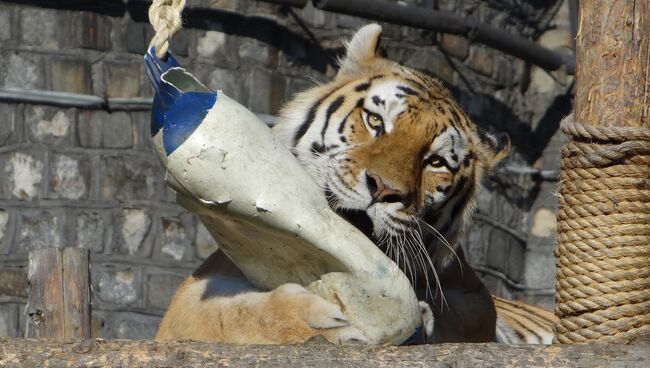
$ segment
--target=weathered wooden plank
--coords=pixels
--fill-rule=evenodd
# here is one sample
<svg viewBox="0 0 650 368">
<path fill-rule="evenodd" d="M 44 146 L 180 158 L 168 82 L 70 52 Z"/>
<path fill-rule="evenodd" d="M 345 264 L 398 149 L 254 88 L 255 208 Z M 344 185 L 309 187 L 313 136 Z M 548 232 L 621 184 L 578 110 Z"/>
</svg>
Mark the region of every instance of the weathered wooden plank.
<svg viewBox="0 0 650 368">
<path fill-rule="evenodd" d="M 0 340 L 0 366 L 8 365 L 17 367 L 88 366 L 188 367 L 192 366 L 209 367 L 215 366 L 252 367 L 367 367 L 371 368 L 394 367 L 602 367 L 610 368 L 649 366 L 648 353 L 650 346 L 647 342 L 634 345 L 559 345 L 549 346 L 529 345 L 511 346 L 500 344 L 448 344 L 402 347 L 387 347 L 339 346 L 315 343 L 302 345 L 264 346 L 214 344 L 201 342 L 166 342 L 123 340 L 87 340 L 71 343 L 66 343 L 49 340 L 38 340 L 5 338 Z"/>
<path fill-rule="evenodd" d="M 64 296 L 64 338 L 68 339 L 73 338 L 91 338 L 91 319 L 89 277 L 89 251 L 85 249 L 71 248 L 63 248 L 63 267 L 62 272 Z"/>
<path fill-rule="evenodd" d="M 90 293 L 89 287 L 88 264 L 89 253 L 87 249 L 73 248 L 49 248 L 30 252 L 28 266 L 28 305 L 27 309 L 29 322 L 27 326 L 27 336 L 34 338 L 86 338 L 91 336 Z"/>
<path fill-rule="evenodd" d="M 62 263 L 62 253 L 60 249 L 52 248 L 32 251 L 29 255 L 28 268 L 28 305 L 27 310 L 29 321 L 27 328 L 27 336 L 33 338 L 62 337 L 64 329 L 63 306 L 63 285 L 61 277 Z"/>
</svg>

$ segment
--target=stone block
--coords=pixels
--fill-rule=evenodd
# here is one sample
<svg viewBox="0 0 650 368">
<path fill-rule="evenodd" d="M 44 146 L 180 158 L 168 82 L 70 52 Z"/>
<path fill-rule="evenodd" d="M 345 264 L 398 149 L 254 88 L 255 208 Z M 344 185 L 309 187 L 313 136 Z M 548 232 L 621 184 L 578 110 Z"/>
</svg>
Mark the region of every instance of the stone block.
<svg viewBox="0 0 650 368">
<path fill-rule="evenodd" d="M 269 66 L 272 62 L 272 56 L 274 53 L 269 47 L 257 41 L 247 38 L 242 40 L 239 46 L 238 55 L 239 53 L 239 59 L 244 66 L 256 65 Z"/>
<path fill-rule="evenodd" d="M 30 201 L 40 197 L 42 193 L 43 171 L 44 166 L 42 156 L 43 155 L 31 153 L 14 152 L 9 154 L 5 162 L 3 178 L 0 178 L 3 182 L 4 189 L 8 196 L 21 200 L 26 200 Z"/>
<path fill-rule="evenodd" d="M 526 245 L 525 243 L 521 243 L 511 238 L 509 241 L 510 245 L 509 249 L 508 256 L 505 260 L 507 263 L 506 267 L 507 269 L 507 274 L 510 279 L 516 282 L 522 281 L 524 275 L 525 267 L 525 249 Z"/>
<path fill-rule="evenodd" d="M 543 69 L 536 66 L 531 66 L 530 73 L 530 83 L 527 90 L 527 94 L 543 94 L 554 95 L 559 87 L 561 86 L 557 79 L 547 71 Z"/>
<path fill-rule="evenodd" d="M 109 113 L 102 111 L 93 111 L 85 110 L 79 112 L 77 127 L 77 136 L 80 147 L 91 148 L 98 148 L 102 147 L 102 137 L 103 121 Z"/>
<path fill-rule="evenodd" d="M 469 58 L 467 62 L 470 68 L 478 73 L 488 77 L 492 76 L 493 71 L 494 67 L 494 51 L 490 50 L 480 47 L 470 47 L 470 53 Z"/>
<path fill-rule="evenodd" d="M 18 311 L 17 305 L 12 303 L 8 303 L 6 304 L 0 304 L 0 337 L 19 337 L 18 331 L 19 333 L 18 324 L 19 320 Z"/>
<path fill-rule="evenodd" d="M 73 130 L 74 118 L 74 114 L 71 109 L 65 110 L 57 108 L 27 105 L 24 112 L 25 120 L 25 128 L 30 141 L 52 145 L 68 145 L 70 140 L 71 132 Z"/>
<path fill-rule="evenodd" d="M 512 61 L 512 59 L 501 56 L 496 58 L 495 65 L 494 78 L 500 86 L 508 88 L 508 89 L 513 88 L 516 82 L 520 77 L 522 72 L 521 69 L 522 62 L 520 60 L 516 61 Z"/>
<path fill-rule="evenodd" d="M 25 253 L 31 250 L 64 246 L 64 241 L 62 227 L 63 217 L 61 213 L 58 213 L 53 210 L 25 209 L 20 210 L 20 219 L 17 230 L 17 251 L 14 253 Z"/>
<path fill-rule="evenodd" d="M 454 71 L 449 63 L 439 52 L 432 48 L 422 48 L 408 51 L 404 49 L 402 57 L 404 64 L 416 69 L 424 71 L 444 80 L 450 82 L 453 80 L 453 75 Z"/>
<path fill-rule="evenodd" d="M 218 66 L 229 67 L 233 68 L 238 66 L 238 53 L 232 51 L 238 49 L 238 37 L 232 36 L 227 36 L 225 33 L 211 30 L 212 31 L 206 31 L 204 35 L 198 37 L 197 42 L 196 51 L 199 58 L 209 59 L 210 63 Z"/>
<path fill-rule="evenodd" d="M 91 269 L 92 290 L 94 294 L 100 301 L 111 304 L 123 306 L 132 304 L 139 300 L 141 287 L 141 277 L 138 270 L 130 267 L 126 267 L 109 265 L 94 265 Z"/>
<path fill-rule="evenodd" d="M 207 31 L 204 35 L 198 38 L 197 47 L 197 52 L 198 56 L 203 57 L 209 58 L 213 56 L 218 52 L 225 51 L 226 45 L 226 41 L 227 37 L 225 33 L 216 31 Z"/>
<path fill-rule="evenodd" d="M 4 209 L 0 209 L 0 253 L 3 248 L 2 247 L 3 241 L 4 243 L 5 238 L 8 234 L 9 227 L 10 215 L 8 211 Z"/>
<path fill-rule="evenodd" d="M 121 237 L 121 251 L 126 254 L 133 255 L 140 255 L 148 253 L 148 247 L 146 243 L 148 234 L 152 223 L 150 215 L 145 211 L 141 209 L 124 209 L 118 222 L 119 229 L 118 232 Z"/>
<path fill-rule="evenodd" d="M 202 222 L 197 219 L 196 234 L 194 244 L 196 251 L 196 253 L 200 259 L 205 259 L 208 257 L 219 248 L 217 243 Z"/>
<path fill-rule="evenodd" d="M 99 310 L 93 310 L 93 324 L 99 327 L 96 333 L 98 338 L 111 339 L 153 339 L 158 328 L 161 318 L 147 314 L 128 312 L 110 312 Z"/>
<path fill-rule="evenodd" d="M 485 240 L 488 239 L 488 235 L 489 229 L 484 224 L 475 221 L 470 224 L 465 234 L 465 240 L 461 242 L 467 258 L 468 262 L 473 265 L 487 265 L 487 251 L 488 245 Z"/>
<path fill-rule="evenodd" d="M 499 272 L 506 273 L 507 269 L 507 264 L 510 248 L 509 242 L 504 240 L 505 235 L 498 229 L 490 228 L 487 233 L 488 236 L 487 265 L 491 268 L 498 270 Z"/>
<path fill-rule="evenodd" d="M 136 22 L 129 20 L 125 28 L 124 26 L 123 38 L 126 50 L 132 53 L 142 54 L 146 53 L 148 46 L 150 37 L 149 37 L 147 28 L 151 27 L 144 23 Z"/>
<path fill-rule="evenodd" d="M 77 217 L 75 226 L 76 240 L 75 244 L 77 247 L 89 249 L 92 253 L 100 253 L 103 251 L 104 243 L 104 234 L 107 227 L 107 221 L 100 212 L 81 212 Z"/>
<path fill-rule="evenodd" d="M 66 92 L 84 94 L 92 94 L 91 79 L 91 69 L 88 63 L 80 60 L 58 59 L 53 59 L 50 63 L 51 86 L 52 90 Z"/>
<path fill-rule="evenodd" d="M 50 163 L 50 197 L 75 200 L 87 199 L 90 188 L 90 182 L 91 178 L 90 165 L 87 157 L 77 155 L 57 154 L 53 154 Z"/>
<path fill-rule="evenodd" d="M 557 230 L 557 223 L 556 216 L 555 212 L 549 209 L 541 207 L 537 209 L 533 217 L 533 223 L 531 227 L 531 235 L 538 237 L 544 238 L 554 236 Z"/>
<path fill-rule="evenodd" d="M 28 298 L 28 277 L 26 264 L 21 267 L 3 266 L 0 270 L 0 297 L 4 296 L 20 298 Z"/>
<path fill-rule="evenodd" d="M 102 125 L 102 146 L 106 148 L 129 148 L 133 147 L 134 139 L 134 128 L 129 115 L 124 112 L 114 112 L 106 115 L 103 120 Z"/>
<path fill-rule="evenodd" d="M 103 121 L 109 113 L 102 111 L 93 111 L 85 110 L 79 112 L 77 127 L 77 136 L 80 147 L 93 148 L 98 148 L 102 147 L 102 137 Z"/>
<path fill-rule="evenodd" d="M 0 147 L 19 141 L 22 129 L 20 116 L 15 105 L 11 104 L 0 104 Z"/>
<path fill-rule="evenodd" d="M 243 10 L 246 3 L 245 1 L 233 0 L 209 0 L 206 5 L 207 8 L 214 9 L 234 11 Z"/>
<path fill-rule="evenodd" d="M 555 258 L 553 252 L 555 245 L 551 243 L 543 247 L 536 247 L 537 249 L 526 249 L 524 264 L 525 272 L 523 276 L 523 282 L 528 288 L 535 289 L 542 289 L 546 288 L 551 289 L 555 287 L 556 267 Z"/>
<path fill-rule="evenodd" d="M 288 86 L 286 90 L 285 96 L 285 100 L 287 101 L 292 98 L 296 96 L 297 93 L 304 91 L 315 86 L 315 83 L 312 81 L 300 78 L 290 78 L 288 82 Z"/>
<path fill-rule="evenodd" d="M 134 146 L 135 127 L 129 114 L 125 112 L 85 111 L 80 112 L 77 127 L 77 133 L 79 145 L 83 147 L 94 148 L 130 148 Z"/>
<path fill-rule="evenodd" d="M 364 19 L 357 17 L 342 14 L 337 17 L 337 25 L 341 28 L 354 29 L 358 29 L 362 27 L 365 23 Z"/>
<path fill-rule="evenodd" d="M 139 97 L 141 88 L 142 66 L 139 64 L 128 64 L 124 63 L 108 62 L 105 66 L 105 79 L 106 93 L 107 97 Z"/>
<path fill-rule="evenodd" d="M 170 258 L 177 261 L 185 259 L 191 259 L 192 256 L 189 238 L 191 234 L 188 234 L 189 231 L 179 218 L 160 217 L 161 224 L 160 254 L 165 258 Z"/>
<path fill-rule="evenodd" d="M 443 51 L 464 61 L 469 55 L 470 41 L 466 38 L 462 36 L 449 34 L 442 34 L 440 45 Z"/>
<path fill-rule="evenodd" d="M 10 40 L 12 35 L 11 18 L 11 13 L 8 8 L 3 11 L 0 11 L 0 41 L 5 41 Z"/>
<path fill-rule="evenodd" d="M 35 46 L 46 49 L 51 49 L 55 50 L 61 46 L 61 42 L 65 37 L 61 37 L 61 25 L 56 11 L 42 8 L 32 7 L 20 7 L 20 33 L 21 41 L 25 44 Z"/>
<path fill-rule="evenodd" d="M 179 32 L 174 35 L 173 42 L 170 42 L 170 46 L 171 52 L 175 55 L 184 56 L 188 56 L 189 52 L 189 40 L 188 36 L 191 31 L 182 28 Z"/>
<path fill-rule="evenodd" d="M 247 85 L 249 93 L 248 106 L 253 112 L 268 114 L 277 114 L 283 102 L 285 86 L 285 80 L 280 74 L 269 72 L 263 70 L 253 69 L 250 73 L 248 78 Z"/>
<path fill-rule="evenodd" d="M 244 87 L 241 82 L 240 72 L 233 69 L 223 69 L 214 67 L 216 68 L 211 68 L 212 70 L 207 77 L 206 81 L 206 85 L 213 90 L 222 90 L 227 95 L 240 103 L 244 103 L 243 98 L 245 94 L 243 88 Z"/>
<path fill-rule="evenodd" d="M 161 310 L 166 310 L 176 290 L 186 277 L 186 275 L 181 275 L 165 273 L 155 273 L 147 275 L 146 281 L 146 306 L 149 308 L 153 308 Z"/>
<path fill-rule="evenodd" d="M 27 89 L 44 89 L 45 85 L 43 61 L 41 55 L 33 55 L 16 53 L 8 56 L 8 59 L 5 63 L 5 70 L 3 74 L 4 78 L 4 87 L 9 87 Z"/>
<path fill-rule="evenodd" d="M 326 23 L 326 12 L 316 8 L 314 6 L 311 2 L 308 2 L 306 6 L 298 12 L 299 16 L 304 22 L 310 26 L 317 28 L 323 28 Z"/>
<path fill-rule="evenodd" d="M 158 163 L 151 160 L 140 159 L 122 156 L 105 156 L 101 158 L 101 185 L 100 190 L 102 198 L 109 200 L 131 200 L 135 199 L 148 200 L 155 198 L 158 188 L 163 181 L 164 175 Z"/>
<path fill-rule="evenodd" d="M 73 47 L 78 47 L 82 48 L 100 50 L 104 51 L 110 47 L 109 40 L 109 36 L 111 32 L 110 27 L 110 23 L 105 16 L 94 12 L 76 12 L 72 17 L 70 24 L 70 35 L 69 39 Z"/>
</svg>

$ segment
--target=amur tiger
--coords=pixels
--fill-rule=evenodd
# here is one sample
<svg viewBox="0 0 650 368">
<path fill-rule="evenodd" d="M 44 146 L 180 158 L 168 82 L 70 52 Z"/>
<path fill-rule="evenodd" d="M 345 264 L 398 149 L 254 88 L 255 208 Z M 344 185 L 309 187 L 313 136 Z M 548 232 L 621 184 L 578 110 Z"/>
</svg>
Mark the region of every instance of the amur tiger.
<svg viewBox="0 0 650 368">
<path fill-rule="evenodd" d="M 379 56 L 377 52 L 381 27 L 373 23 L 360 29 L 347 44 L 347 51 L 334 80 L 300 93 L 284 107 L 274 132 L 292 151 L 321 187 L 332 208 L 362 231 L 399 264 L 412 281 L 420 298 L 428 342 L 485 342 L 489 341 L 547 343 L 552 339 L 553 314 L 536 307 L 492 297 L 465 260 L 459 241 L 472 212 L 477 188 L 483 179 L 509 151 L 508 141 L 484 131 L 472 123 L 442 84 L 438 80 Z M 159 328 L 156 339 L 187 339 L 242 343 L 299 343 L 320 335 L 333 342 L 364 341 L 364 336 L 350 325 L 339 308 L 298 285 L 288 284 L 271 291 L 255 290 L 221 252 L 216 252 L 179 287 Z"/>
</svg>

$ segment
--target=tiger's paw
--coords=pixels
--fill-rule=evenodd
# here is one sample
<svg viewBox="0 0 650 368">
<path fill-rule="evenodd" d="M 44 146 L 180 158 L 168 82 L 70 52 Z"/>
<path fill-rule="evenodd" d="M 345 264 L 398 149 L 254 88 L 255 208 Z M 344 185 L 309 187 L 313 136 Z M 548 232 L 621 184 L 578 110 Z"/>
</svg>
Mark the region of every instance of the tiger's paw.
<svg viewBox="0 0 650 368">
<path fill-rule="evenodd" d="M 322 336 L 327 340 L 336 344 L 344 344 L 368 341 L 358 329 L 351 326 L 349 321 L 337 305 L 329 302 L 299 285 L 295 284 L 285 284 L 272 291 L 270 297 L 271 306 L 282 319 L 287 318 L 287 329 L 291 333 L 297 333 L 303 336 L 295 336 L 297 341 L 290 342 L 304 342 L 316 336 Z"/>
</svg>

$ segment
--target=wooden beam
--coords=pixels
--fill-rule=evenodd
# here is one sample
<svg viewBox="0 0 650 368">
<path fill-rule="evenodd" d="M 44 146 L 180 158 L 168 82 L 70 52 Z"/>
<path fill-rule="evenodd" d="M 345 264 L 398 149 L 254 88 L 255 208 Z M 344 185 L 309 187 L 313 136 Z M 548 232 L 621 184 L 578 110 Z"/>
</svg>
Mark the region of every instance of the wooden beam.
<svg viewBox="0 0 650 368">
<path fill-rule="evenodd" d="M 75 339 L 91 337 L 91 320 L 89 274 L 89 250 L 80 248 L 49 248 L 29 252 L 28 279 L 28 305 L 27 309 L 29 321 L 27 328 L 27 336 L 34 338 L 44 338 Z"/>
<path fill-rule="evenodd" d="M 263 346 L 257 345 L 230 345 L 200 342 L 187 342 L 115 340 L 88 340 L 70 343 L 47 340 L 0 338 L 0 366 L 10 365 L 16 367 L 78 366 L 169 367 L 293 367 L 367 367 L 371 368 L 398 367 L 584 367 L 605 366 L 609 368 L 630 367 L 648 367 L 650 363 L 648 352 L 650 345 L 646 342 L 635 345 L 598 344 L 586 345 L 558 345 L 552 346 L 530 345 L 509 346 L 502 344 L 448 344 L 395 347 L 338 346 L 329 344 L 309 343 L 302 345 Z"/>
</svg>

